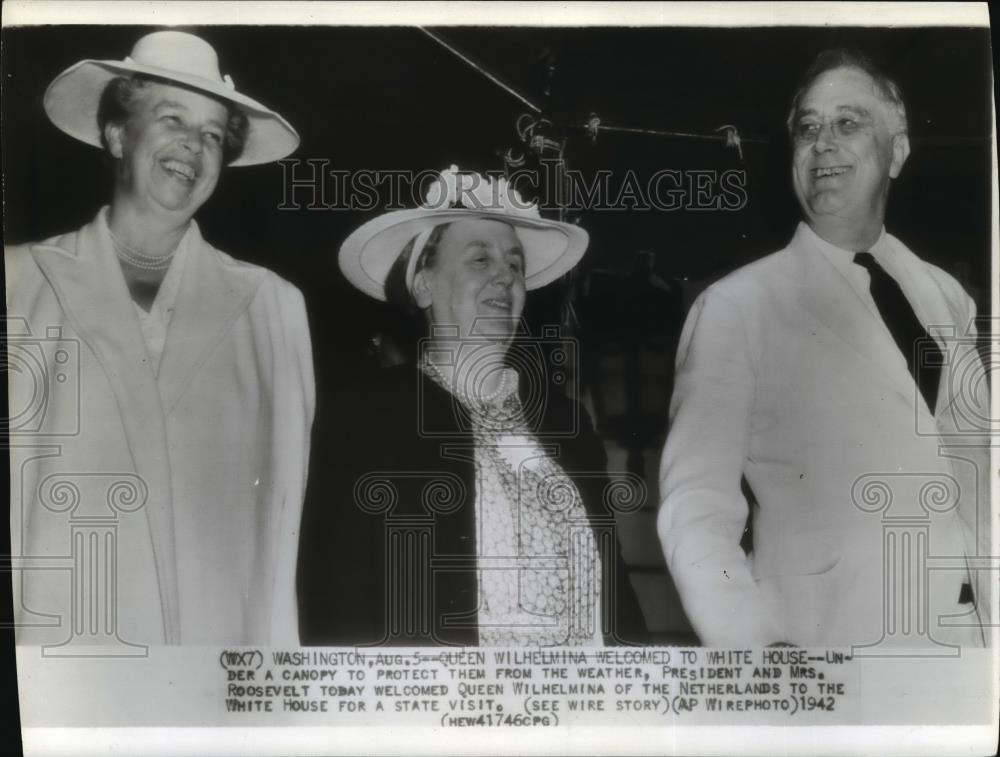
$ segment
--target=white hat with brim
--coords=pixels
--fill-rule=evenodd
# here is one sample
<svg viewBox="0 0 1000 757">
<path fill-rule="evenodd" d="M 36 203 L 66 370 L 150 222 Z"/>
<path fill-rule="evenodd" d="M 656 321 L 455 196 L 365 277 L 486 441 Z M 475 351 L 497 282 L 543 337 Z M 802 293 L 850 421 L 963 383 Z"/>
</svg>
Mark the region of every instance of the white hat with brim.
<svg viewBox="0 0 1000 757">
<path fill-rule="evenodd" d="M 388 273 L 409 241 L 421 233 L 440 225 L 467 220 L 487 220 L 505 223 L 513 227 L 522 245 L 525 261 L 525 285 L 528 290 L 536 289 L 552 282 L 573 268 L 582 257 L 589 243 L 589 234 L 582 227 L 541 218 L 509 213 L 494 209 L 446 208 L 421 208 L 389 212 L 366 222 L 346 239 L 339 251 L 339 265 L 346 278 L 361 291 L 379 300 L 386 300 L 385 283 Z"/>
<path fill-rule="evenodd" d="M 162 31 L 143 36 L 135 45 L 130 55 L 123 60 L 84 60 L 68 68 L 56 77 L 45 92 L 44 108 L 51 121 L 65 133 L 90 145 L 102 147 L 97 117 L 100 98 L 108 82 L 117 76 L 145 75 L 190 88 L 222 99 L 237 106 L 248 117 L 249 127 L 243 153 L 229 165 L 253 165 L 275 161 L 293 152 L 299 144 L 299 135 L 283 117 L 256 101 L 236 91 L 232 79 L 220 73 L 217 56 L 212 46 L 198 37 L 182 32 Z"/>
</svg>

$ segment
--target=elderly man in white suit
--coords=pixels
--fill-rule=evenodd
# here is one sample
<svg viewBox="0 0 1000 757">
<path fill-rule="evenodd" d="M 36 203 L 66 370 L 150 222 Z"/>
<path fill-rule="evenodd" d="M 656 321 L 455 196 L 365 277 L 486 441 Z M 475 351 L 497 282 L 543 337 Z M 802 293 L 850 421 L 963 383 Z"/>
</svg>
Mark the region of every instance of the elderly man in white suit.
<svg viewBox="0 0 1000 757">
<path fill-rule="evenodd" d="M 125 60 L 84 60 L 61 73 L 45 92 L 44 105 L 52 122 L 73 137 L 108 151 L 115 172 L 112 199 L 85 227 L 45 241 L 6 249 L 9 354 L 27 366 L 35 357 L 39 371 L 11 370 L 11 522 L 17 643 L 47 645 L 47 654 L 141 653 L 150 644 L 297 644 L 295 566 L 314 401 L 311 350 L 303 298 L 295 287 L 265 269 L 236 260 L 205 242 L 192 216 L 212 194 L 224 166 L 259 164 L 279 159 L 297 148 L 298 134 L 281 116 L 237 91 L 231 78 L 220 73 L 215 51 L 206 41 L 189 34 L 165 30 L 142 37 Z"/>
<path fill-rule="evenodd" d="M 795 98 L 788 121 L 793 144 L 792 183 L 805 217 L 786 248 L 744 267 L 708 288 L 691 307 L 679 347 L 670 428 L 661 466 L 662 503 L 657 530 L 687 614 L 703 643 L 715 646 L 817 645 L 866 647 L 874 651 L 918 647 L 939 651 L 984 644 L 990 597 L 989 571 L 973 569 L 971 558 L 989 553 L 988 455 L 977 433 L 986 431 L 983 367 L 974 347 L 974 304 L 954 278 L 916 256 L 882 227 L 889 189 L 910 154 L 905 109 L 897 87 L 862 56 L 842 50 L 820 54 Z M 741 485 L 744 478 L 757 503 L 752 512 L 752 551 L 740 548 L 749 507 Z"/>
</svg>

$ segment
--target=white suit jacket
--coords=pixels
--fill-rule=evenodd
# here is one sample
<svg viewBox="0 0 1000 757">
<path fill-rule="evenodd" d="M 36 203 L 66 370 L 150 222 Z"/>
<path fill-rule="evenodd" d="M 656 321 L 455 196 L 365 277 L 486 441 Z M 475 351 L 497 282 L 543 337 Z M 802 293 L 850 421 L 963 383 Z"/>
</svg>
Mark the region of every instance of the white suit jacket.
<svg viewBox="0 0 1000 757">
<path fill-rule="evenodd" d="M 158 374 L 153 371 L 138 319 L 109 238 L 102 212 L 80 231 L 5 251 L 11 371 L 11 521 L 15 615 L 20 644 L 297 644 L 295 568 L 314 402 L 312 358 L 303 298 L 296 288 L 265 269 L 238 261 L 206 244 L 193 221 L 183 240 L 186 258 Z"/>
<path fill-rule="evenodd" d="M 924 324 L 952 328 L 951 336 L 938 339 L 946 354 L 939 395 L 933 414 L 919 395 L 903 358 L 871 301 L 867 302 L 821 248 L 825 244 L 803 222 L 787 248 L 736 271 L 707 289 L 692 306 L 679 345 L 670 427 L 661 465 L 662 504 L 657 525 L 668 565 L 688 615 L 704 644 L 720 646 L 762 645 L 782 641 L 805 645 L 984 643 L 978 617 L 958 602 L 969 556 L 989 554 L 988 456 L 980 425 L 967 419 L 988 407 L 982 365 L 974 349 L 973 303 L 954 279 L 914 255 L 894 237 L 884 234 L 880 242 L 902 287 Z M 740 487 L 744 475 L 759 506 L 752 513 L 753 551 L 746 555 L 739 545 L 749 509 Z M 972 573 L 980 616 L 988 622 L 989 572 Z M 912 590 L 913 606 L 899 606 L 903 593 Z"/>
</svg>

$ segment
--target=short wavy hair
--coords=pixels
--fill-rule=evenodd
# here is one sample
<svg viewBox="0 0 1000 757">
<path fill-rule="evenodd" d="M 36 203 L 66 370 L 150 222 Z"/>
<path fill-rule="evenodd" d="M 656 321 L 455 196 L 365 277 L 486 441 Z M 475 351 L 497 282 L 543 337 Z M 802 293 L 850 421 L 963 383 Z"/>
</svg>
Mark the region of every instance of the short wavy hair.
<svg viewBox="0 0 1000 757">
<path fill-rule="evenodd" d="M 97 119 L 101 142 L 106 151 L 109 147 L 104 133 L 106 124 L 125 124 L 131 115 L 132 109 L 142 90 L 152 84 L 157 83 L 186 88 L 176 82 L 140 74 L 127 77 L 116 77 L 110 80 L 103 90 L 98 106 Z M 243 112 L 221 98 L 213 98 L 227 109 L 228 116 L 223 143 L 223 163 L 228 164 L 238 159 L 244 150 L 249 130 L 249 121 Z M 199 90 L 190 90 L 209 97 L 213 97 Z"/>
<path fill-rule="evenodd" d="M 420 309 L 416 303 L 406 281 L 406 270 L 416 242 L 416 236 L 406 244 L 387 275 L 384 286 L 387 301 L 394 305 L 403 312 L 412 316 L 420 313 Z M 415 265 L 414 274 L 434 266 L 441 238 L 450 223 L 444 223 L 434 227 L 425 244 Z"/>
<path fill-rule="evenodd" d="M 793 97 L 786 121 L 786 126 L 790 135 L 794 126 L 794 121 L 803 97 L 819 77 L 830 71 L 841 68 L 848 68 L 861 71 L 871 77 L 876 94 L 886 107 L 890 118 L 889 129 L 894 134 L 906 133 L 908 129 L 906 109 L 899 85 L 868 57 L 856 49 L 844 48 L 833 48 L 822 51 L 815 59 L 803 76 Z"/>
</svg>

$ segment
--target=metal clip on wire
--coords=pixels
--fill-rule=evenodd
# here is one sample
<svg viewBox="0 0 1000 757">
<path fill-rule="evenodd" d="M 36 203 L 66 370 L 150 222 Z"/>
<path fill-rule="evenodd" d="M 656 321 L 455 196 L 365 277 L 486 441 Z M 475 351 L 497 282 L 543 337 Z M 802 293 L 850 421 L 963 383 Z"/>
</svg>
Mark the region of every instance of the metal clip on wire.
<svg viewBox="0 0 1000 757">
<path fill-rule="evenodd" d="M 601 121 L 600 117 L 595 113 L 590 113 L 586 126 L 587 131 L 591 141 L 592 145 L 596 143 L 597 138 L 600 127 Z"/>
<path fill-rule="evenodd" d="M 736 126 L 728 124 L 715 129 L 716 132 L 725 130 L 725 147 L 734 147 L 737 151 L 740 162 L 742 163 L 744 159 L 742 148 L 742 144 L 740 136 Z"/>
<path fill-rule="evenodd" d="M 516 155 L 515 156 L 513 148 L 508 148 L 503 155 L 503 159 L 506 167 L 515 169 L 522 167 L 525 163 L 525 157 L 523 153 Z"/>
</svg>

